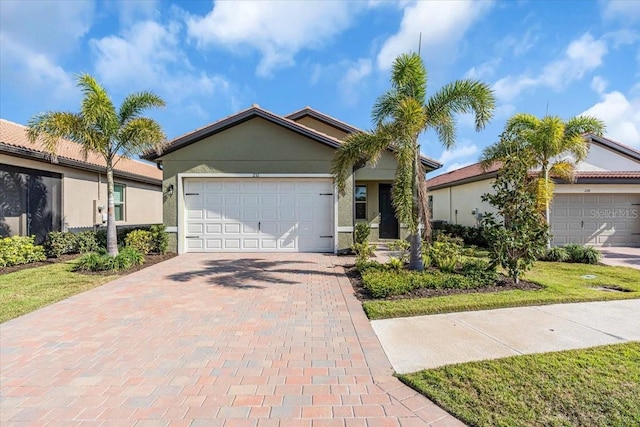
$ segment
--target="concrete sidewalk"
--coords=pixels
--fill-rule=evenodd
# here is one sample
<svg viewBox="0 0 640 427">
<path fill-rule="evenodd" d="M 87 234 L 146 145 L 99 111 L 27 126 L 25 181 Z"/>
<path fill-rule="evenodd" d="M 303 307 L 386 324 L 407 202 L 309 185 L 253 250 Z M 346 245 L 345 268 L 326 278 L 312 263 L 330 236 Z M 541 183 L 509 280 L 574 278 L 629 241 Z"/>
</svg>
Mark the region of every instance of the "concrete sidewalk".
<svg viewBox="0 0 640 427">
<path fill-rule="evenodd" d="M 372 325 L 394 369 L 399 373 L 407 373 L 451 364 L 512 356 L 516 355 L 557 351 L 640 340 L 640 299 L 614 301 L 564 304 L 489 310 L 371 321 Z"/>
</svg>

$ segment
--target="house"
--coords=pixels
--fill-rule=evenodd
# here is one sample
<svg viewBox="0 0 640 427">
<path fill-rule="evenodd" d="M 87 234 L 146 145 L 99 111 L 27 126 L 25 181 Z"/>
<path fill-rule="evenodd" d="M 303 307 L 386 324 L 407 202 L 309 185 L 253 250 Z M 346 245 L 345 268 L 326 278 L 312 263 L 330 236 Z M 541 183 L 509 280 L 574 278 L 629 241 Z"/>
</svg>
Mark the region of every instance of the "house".
<svg viewBox="0 0 640 427">
<path fill-rule="evenodd" d="M 550 222 L 554 245 L 573 243 L 597 246 L 640 246 L 640 152 L 624 145 L 603 137 L 587 135 L 590 145 L 589 154 L 585 160 L 577 164 L 575 184 L 557 180 L 551 208 Z M 492 191 L 492 184 L 499 171 L 497 165 L 485 171 L 477 163 L 434 177 L 426 182 L 434 220 L 441 220 L 456 224 L 475 226 L 483 213 L 495 211 L 490 205 L 481 201 L 481 196 Z"/>
<path fill-rule="evenodd" d="M 0 118 L 0 235 L 36 235 L 36 242 L 42 242 L 49 231 L 79 231 L 103 225 L 106 220 L 107 188 L 104 161 L 101 156 L 91 153 L 85 158 L 79 144 L 66 140 L 61 140 L 58 147 L 57 159 L 52 159 L 39 142 L 31 144 L 27 137 L 25 126 L 5 120 Z M 114 166 L 116 226 L 146 225 L 162 222 L 162 172 L 153 164 L 127 159 L 119 158 Z"/>
<path fill-rule="evenodd" d="M 255 106 L 174 139 L 160 154 L 148 154 L 146 158 L 157 162 L 163 168 L 164 223 L 173 234 L 169 248 L 180 252 L 253 252 L 257 251 L 310 252 L 336 252 L 348 249 L 353 241 L 354 224 L 359 221 L 370 222 L 372 229 L 371 240 L 407 237 L 407 230 L 395 217 L 391 201 L 391 185 L 395 176 L 396 163 L 392 153 L 385 152 L 375 167 L 368 165 L 355 168 L 344 195 L 337 194 L 330 171 L 335 151 L 346 137 L 359 129 L 310 108 L 304 108 L 285 117 Z M 440 167 L 439 163 L 423 157 L 422 161 L 428 171 Z"/>
</svg>

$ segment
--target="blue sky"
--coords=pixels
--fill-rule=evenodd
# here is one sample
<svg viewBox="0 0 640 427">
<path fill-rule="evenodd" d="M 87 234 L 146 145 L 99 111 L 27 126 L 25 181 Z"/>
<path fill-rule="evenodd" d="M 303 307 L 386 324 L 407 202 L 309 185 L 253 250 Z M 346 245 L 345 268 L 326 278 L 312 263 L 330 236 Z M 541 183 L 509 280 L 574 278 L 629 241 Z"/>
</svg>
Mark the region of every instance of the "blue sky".
<svg viewBox="0 0 640 427">
<path fill-rule="evenodd" d="M 443 172 L 475 161 L 483 148 L 496 140 L 506 120 L 514 113 L 551 114 L 567 118 L 587 112 L 605 120 L 609 137 L 640 150 L 640 2 L 631 0 L 613 1 L 328 1 L 250 1 L 228 2 L 196 1 L 0 1 L 0 111 L 2 118 L 24 124 L 35 114 L 49 110 L 78 111 L 81 96 L 75 85 L 75 74 L 87 72 L 99 78 L 117 102 L 133 91 L 152 89 L 166 100 L 168 107 L 151 115 L 161 123 L 170 139 L 256 104 L 279 114 L 287 114 L 308 105 L 365 130 L 371 126 L 370 114 L 375 98 L 388 88 L 389 66 L 399 53 L 418 50 L 419 33 L 423 33 L 421 54 L 428 70 L 430 92 L 457 78 L 475 77 L 493 86 L 498 100 L 495 118 L 481 133 L 474 132 L 471 116 L 459 116 L 457 145 L 446 152 L 432 132 L 420 138 L 423 153 L 444 163 Z"/>
</svg>

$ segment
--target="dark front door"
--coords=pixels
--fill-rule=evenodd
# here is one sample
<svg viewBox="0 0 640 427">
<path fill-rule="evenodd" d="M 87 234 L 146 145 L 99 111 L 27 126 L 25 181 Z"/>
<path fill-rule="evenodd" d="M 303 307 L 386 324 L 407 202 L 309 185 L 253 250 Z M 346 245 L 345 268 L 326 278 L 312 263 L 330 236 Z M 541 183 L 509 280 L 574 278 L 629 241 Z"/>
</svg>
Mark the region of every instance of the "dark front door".
<svg viewBox="0 0 640 427">
<path fill-rule="evenodd" d="M 392 203 L 391 184 L 379 184 L 379 210 L 380 214 L 379 237 L 382 239 L 397 239 L 399 236 L 398 223 Z"/>
</svg>

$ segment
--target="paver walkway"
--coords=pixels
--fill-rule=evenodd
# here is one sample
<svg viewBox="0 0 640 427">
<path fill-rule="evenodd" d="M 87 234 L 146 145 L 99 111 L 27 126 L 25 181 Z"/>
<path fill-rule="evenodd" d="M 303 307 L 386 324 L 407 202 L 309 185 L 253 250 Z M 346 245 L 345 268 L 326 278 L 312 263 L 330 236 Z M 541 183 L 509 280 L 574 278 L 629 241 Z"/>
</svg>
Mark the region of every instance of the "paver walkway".
<svg viewBox="0 0 640 427">
<path fill-rule="evenodd" d="M 183 255 L 0 325 L 0 422 L 3 426 L 24 425 L 130 425 L 281 426 L 385 426 L 462 425 L 457 420 L 392 377 L 392 369 L 336 258 L 319 254 L 257 254 L 248 256 Z"/>
<path fill-rule="evenodd" d="M 372 324 L 394 368 L 401 374 L 450 364 L 527 354 L 557 351 L 633 341 L 640 341 L 640 299 L 550 305 L 443 314 L 381 320 L 374 320 Z"/>
</svg>

